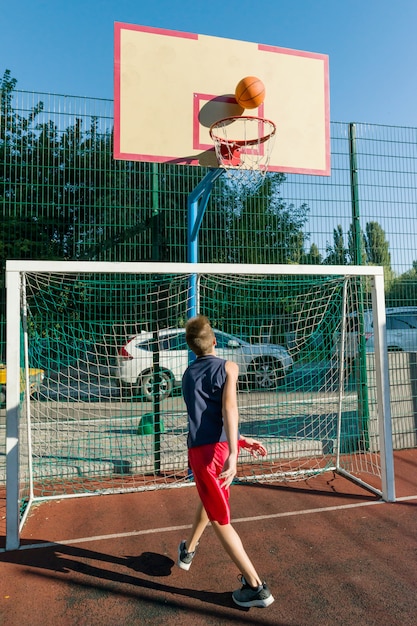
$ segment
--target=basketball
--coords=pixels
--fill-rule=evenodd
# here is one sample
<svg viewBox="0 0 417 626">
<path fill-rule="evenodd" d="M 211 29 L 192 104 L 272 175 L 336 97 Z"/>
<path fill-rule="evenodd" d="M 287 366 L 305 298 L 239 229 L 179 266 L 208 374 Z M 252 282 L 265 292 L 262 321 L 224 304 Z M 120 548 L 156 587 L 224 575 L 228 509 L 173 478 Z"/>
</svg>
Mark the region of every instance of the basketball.
<svg viewBox="0 0 417 626">
<path fill-rule="evenodd" d="M 265 95 L 265 87 L 263 83 L 259 78 L 252 76 L 248 76 L 239 81 L 235 90 L 235 97 L 238 104 L 245 109 L 253 109 L 258 107 L 264 101 Z"/>
</svg>

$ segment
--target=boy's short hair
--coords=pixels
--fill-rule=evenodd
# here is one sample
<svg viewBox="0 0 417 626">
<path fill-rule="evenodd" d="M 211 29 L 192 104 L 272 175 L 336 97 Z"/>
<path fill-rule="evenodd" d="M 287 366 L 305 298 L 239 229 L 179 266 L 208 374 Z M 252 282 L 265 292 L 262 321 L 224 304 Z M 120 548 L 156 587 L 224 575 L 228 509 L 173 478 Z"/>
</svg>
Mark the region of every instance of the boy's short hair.
<svg viewBox="0 0 417 626">
<path fill-rule="evenodd" d="M 198 315 L 188 320 L 185 327 L 186 333 L 186 340 L 189 347 L 197 356 L 201 356 L 211 352 L 215 338 L 213 330 L 207 317 L 203 315 Z"/>
</svg>

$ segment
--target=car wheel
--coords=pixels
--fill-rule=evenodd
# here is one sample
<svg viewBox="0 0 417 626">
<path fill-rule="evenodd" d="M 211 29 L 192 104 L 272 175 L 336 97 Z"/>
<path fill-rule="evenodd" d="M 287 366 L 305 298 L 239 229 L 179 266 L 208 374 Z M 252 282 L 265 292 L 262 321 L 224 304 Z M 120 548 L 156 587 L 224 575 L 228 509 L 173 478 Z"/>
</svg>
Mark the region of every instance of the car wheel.
<svg viewBox="0 0 417 626">
<path fill-rule="evenodd" d="M 149 371 L 141 375 L 140 384 L 141 393 L 145 400 L 152 400 L 154 393 L 154 371 Z M 161 379 L 160 386 L 160 392 L 161 398 L 165 398 L 170 396 L 173 390 L 174 385 L 173 382 L 173 375 L 168 371 L 164 370 L 160 372 Z"/>
<path fill-rule="evenodd" d="M 130 383 L 121 382 L 120 387 L 120 394 L 122 398 L 131 399 L 138 395 L 138 391 L 136 385 L 128 384 Z"/>
<path fill-rule="evenodd" d="M 264 390 L 276 388 L 280 380 L 282 380 L 284 376 L 283 368 L 281 363 L 272 357 L 261 357 L 251 363 L 250 370 L 250 380 L 255 388 Z"/>
</svg>

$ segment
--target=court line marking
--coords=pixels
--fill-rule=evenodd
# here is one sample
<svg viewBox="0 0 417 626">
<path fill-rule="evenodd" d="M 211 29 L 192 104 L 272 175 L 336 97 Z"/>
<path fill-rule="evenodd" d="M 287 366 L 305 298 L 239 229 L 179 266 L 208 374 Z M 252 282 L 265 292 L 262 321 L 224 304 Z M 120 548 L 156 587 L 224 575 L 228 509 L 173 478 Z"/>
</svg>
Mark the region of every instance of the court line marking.
<svg viewBox="0 0 417 626">
<path fill-rule="evenodd" d="M 193 526 L 189 525 L 180 525 L 161 528 L 155 528 L 129 532 L 80 538 L 76 539 L 42 543 L 23 545 L 18 550 L 40 549 L 52 547 L 59 548 L 60 545 L 73 545 L 90 542 L 139 536 L 152 534 L 156 534 L 184 530 L 188 530 Z M 394 504 L 400 502 L 412 500 L 417 500 L 417 493 L 416 495 L 406 496 L 398 498 L 392 503 L 388 503 L 382 500 L 371 501 L 327 507 L 322 507 L 297 511 L 291 511 L 265 515 L 232 519 L 232 524 L 236 524 L 244 522 L 260 521 L 270 519 L 284 518 L 293 516 L 304 515 L 351 509 L 384 504 Z M 4 552 L 4 549 L 0 549 L 0 552 Z"/>
</svg>

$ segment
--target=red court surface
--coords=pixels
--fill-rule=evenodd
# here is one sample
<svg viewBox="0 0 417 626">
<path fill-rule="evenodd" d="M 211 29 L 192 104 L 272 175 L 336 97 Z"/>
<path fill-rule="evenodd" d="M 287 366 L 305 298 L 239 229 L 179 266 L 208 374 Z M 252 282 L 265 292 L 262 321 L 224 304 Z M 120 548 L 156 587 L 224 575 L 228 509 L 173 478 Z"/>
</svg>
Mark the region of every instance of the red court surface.
<svg viewBox="0 0 417 626">
<path fill-rule="evenodd" d="M 239 586 L 236 568 L 220 548 L 212 529 L 207 528 L 189 573 L 175 566 L 178 542 L 187 535 L 196 502 L 194 487 L 130 494 L 88 497 L 40 504 L 33 509 L 23 531 L 22 548 L 18 551 L 0 553 L 0 624 L 5 626 L 30 625 L 79 626 L 181 625 L 232 625 L 301 626 L 314 625 L 373 626 L 409 626 L 417 624 L 417 449 L 395 453 L 397 503 L 385 503 L 343 478 L 329 474 L 299 483 L 259 486 L 237 485 L 232 488 L 233 522 L 257 568 L 270 586 L 276 601 L 266 609 L 240 609 L 231 601 L 231 591 Z"/>
</svg>

